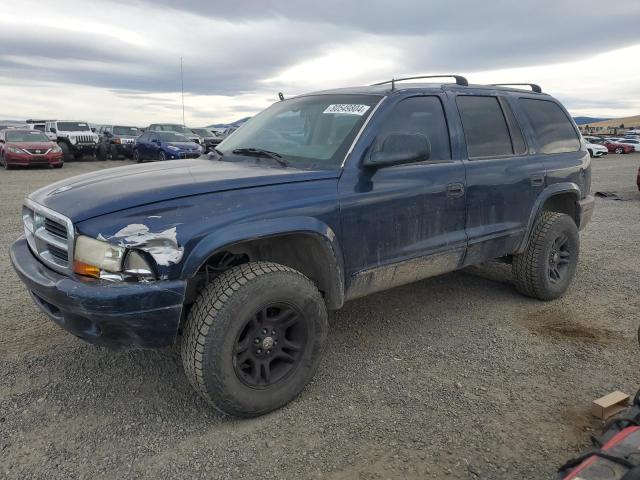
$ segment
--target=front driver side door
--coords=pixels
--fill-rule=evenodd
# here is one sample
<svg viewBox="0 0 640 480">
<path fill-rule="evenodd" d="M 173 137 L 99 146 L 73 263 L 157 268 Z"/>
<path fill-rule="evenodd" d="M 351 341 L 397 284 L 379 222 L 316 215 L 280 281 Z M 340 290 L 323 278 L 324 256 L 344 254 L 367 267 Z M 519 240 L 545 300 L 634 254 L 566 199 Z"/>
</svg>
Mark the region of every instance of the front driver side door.
<svg viewBox="0 0 640 480">
<path fill-rule="evenodd" d="M 465 219 L 465 171 L 463 163 L 452 155 L 452 139 L 446 119 L 444 98 L 438 95 L 406 97 L 383 109 L 372 120 L 368 132 L 375 132 L 375 138 L 369 139 L 364 135 L 361 141 L 368 143 L 363 157 L 378 149 L 386 136 L 391 133 L 425 134 L 431 143 L 431 157 L 427 161 L 386 167 L 373 170 L 362 166 L 362 158 L 351 158 L 338 184 L 341 213 L 342 241 L 345 263 L 346 298 L 350 299 L 456 269 L 462 265 L 466 248 Z"/>
</svg>

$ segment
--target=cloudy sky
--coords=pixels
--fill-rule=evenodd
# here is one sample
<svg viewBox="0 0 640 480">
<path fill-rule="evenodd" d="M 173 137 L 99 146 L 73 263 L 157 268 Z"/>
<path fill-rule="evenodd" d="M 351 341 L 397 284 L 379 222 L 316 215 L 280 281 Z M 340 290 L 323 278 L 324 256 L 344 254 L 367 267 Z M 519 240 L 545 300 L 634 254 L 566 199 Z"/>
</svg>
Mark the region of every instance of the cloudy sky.
<svg viewBox="0 0 640 480">
<path fill-rule="evenodd" d="M 44 1 L 1 0 L 0 17 L 0 118 L 48 117 L 85 120 L 98 123 L 120 122 L 147 125 L 152 122 L 181 120 L 180 85 L 180 56 L 184 59 L 186 122 L 193 126 L 229 121 L 255 113 L 275 101 L 280 90 L 289 96 L 311 90 L 370 83 L 391 78 L 419 74 L 457 73 L 466 75 L 472 83 L 519 81 L 540 83 L 544 90 L 560 98 L 573 114 L 614 117 L 640 114 L 640 0 L 618 0 L 615 5 L 593 0 L 425 0 L 361 1 L 339 0 L 306 1 L 284 0 L 182 0 Z"/>
</svg>

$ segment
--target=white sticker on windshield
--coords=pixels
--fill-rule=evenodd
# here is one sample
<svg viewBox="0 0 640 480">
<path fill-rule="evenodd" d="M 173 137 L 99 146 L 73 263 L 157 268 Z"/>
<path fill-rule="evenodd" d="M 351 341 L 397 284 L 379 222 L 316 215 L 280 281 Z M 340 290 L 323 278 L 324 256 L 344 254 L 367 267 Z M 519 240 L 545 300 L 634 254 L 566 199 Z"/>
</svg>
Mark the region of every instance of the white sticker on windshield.
<svg viewBox="0 0 640 480">
<path fill-rule="evenodd" d="M 366 105 L 356 104 L 332 104 L 325 109 L 323 113 L 328 114 L 345 114 L 356 115 L 361 116 L 365 114 L 370 107 Z"/>
</svg>

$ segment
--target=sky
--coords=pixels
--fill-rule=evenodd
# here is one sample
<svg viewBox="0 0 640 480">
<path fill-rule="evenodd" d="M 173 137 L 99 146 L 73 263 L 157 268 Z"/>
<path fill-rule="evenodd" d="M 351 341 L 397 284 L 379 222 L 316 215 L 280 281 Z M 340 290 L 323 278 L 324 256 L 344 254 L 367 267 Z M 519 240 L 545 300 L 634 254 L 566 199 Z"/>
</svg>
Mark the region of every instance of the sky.
<svg viewBox="0 0 640 480">
<path fill-rule="evenodd" d="M 640 0 L 618 0 L 615 5 L 593 0 L 399 0 L 391 1 L 209 0 L 55 0 L 0 0 L 0 119 L 51 118 L 81 120 L 97 123 L 124 123 L 144 126 L 155 122 L 182 122 L 180 57 L 183 61 L 185 122 L 193 127 L 231 121 L 256 113 L 276 101 L 281 90 L 287 97 L 315 90 L 365 84 L 405 76 L 455 73 L 465 75 L 471 83 L 534 82 L 562 101 L 573 115 L 619 117 L 640 114 Z"/>
</svg>

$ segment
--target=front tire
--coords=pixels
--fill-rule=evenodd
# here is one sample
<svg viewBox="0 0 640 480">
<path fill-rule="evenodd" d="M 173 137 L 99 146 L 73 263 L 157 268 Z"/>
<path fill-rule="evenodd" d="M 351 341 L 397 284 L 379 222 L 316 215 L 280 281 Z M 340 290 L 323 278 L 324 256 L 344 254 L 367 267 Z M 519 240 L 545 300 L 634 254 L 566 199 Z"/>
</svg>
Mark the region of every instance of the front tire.
<svg viewBox="0 0 640 480">
<path fill-rule="evenodd" d="M 65 162 L 71 161 L 74 158 L 72 153 L 68 144 L 64 142 L 62 142 L 57 145 L 59 145 L 61 149 L 63 154 L 63 158 Z"/>
<path fill-rule="evenodd" d="M 186 375 L 193 386 L 206 400 L 223 413 L 243 417 L 258 416 L 283 406 L 296 397 L 312 377 L 320 361 L 328 330 L 326 307 L 320 293 L 312 282 L 299 272 L 288 267 L 270 262 L 256 262 L 233 267 L 214 279 L 202 292 L 191 309 L 183 331 L 182 357 Z"/>
<path fill-rule="evenodd" d="M 624 149 L 622 147 L 618 147 L 615 149 L 615 153 L 618 154 L 622 154 L 624 153 Z"/>
<path fill-rule="evenodd" d="M 137 163 L 142 163 L 143 161 L 143 160 L 138 150 L 139 149 L 134 149 L 133 152 L 133 160 Z"/>
<path fill-rule="evenodd" d="M 164 161 L 166 160 L 166 156 L 165 152 L 161 150 L 158 154 L 158 160 L 160 161 Z"/>
<path fill-rule="evenodd" d="M 106 161 L 106 150 L 104 146 L 105 145 L 100 145 L 97 150 L 96 154 L 96 158 L 101 161 Z"/>
<path fill-rule="evenodd" d="M 554 212 L 542 212 L 536 221 L 531 236 L 524 252 L 513 256 L 512 271 L 516 288 L 521 294 L 546 301 L 556 299 L 566 292 L 576 272 L 579 254 L 579 234 L 575 222 L 567 215 Z"/>
</svg>

